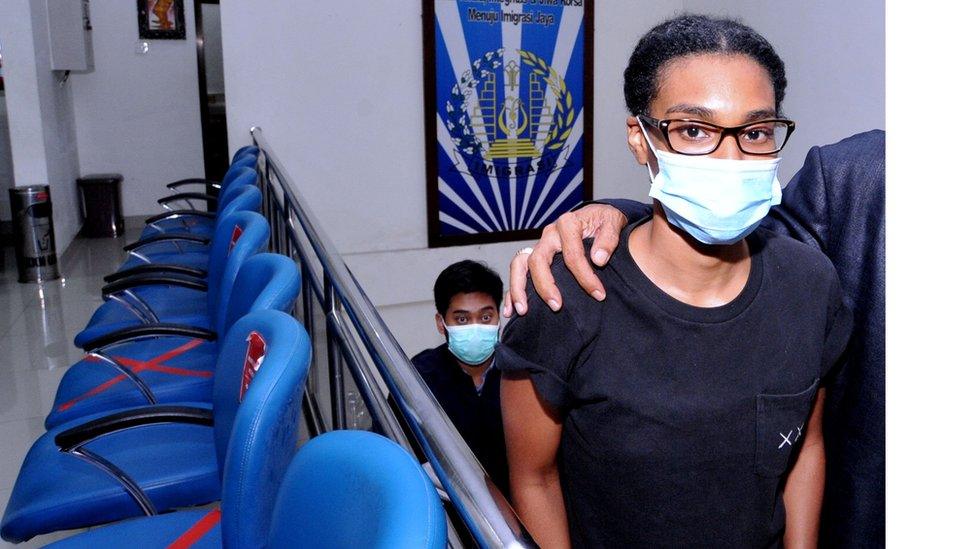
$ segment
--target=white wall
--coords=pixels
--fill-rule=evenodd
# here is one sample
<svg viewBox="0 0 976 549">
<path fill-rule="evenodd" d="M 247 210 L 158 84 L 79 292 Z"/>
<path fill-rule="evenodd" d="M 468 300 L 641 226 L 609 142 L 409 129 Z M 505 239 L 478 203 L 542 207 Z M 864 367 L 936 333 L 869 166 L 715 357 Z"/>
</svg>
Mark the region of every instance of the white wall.
<svg viewBox="0 0 976 549">
<path fill-rule="evenodd" d="M 77 144 L 75 138 L 74 116 L 71 100 L 71 82 L 59 83 L 57 74 L 50 70 L 50 57 L 46 20 L 46 2 L 25 0 L 6 0 L 0 3 L 0 38 L 4 45 L 4 71 L 15 185 L 49 184 L 54 208 L 54 222 L 58 254 L 66 248 L 80 227 L 75 182 L 79 172 Z"/>
<path fill-rule="evenodd" d="M 810 147 L 834 142 L 858 132 L 885 128 L 885 39 L 884 0 L 822 0 L 815 2 L 804 0 L 686 0 L 687 9 L 694 12 L 736 17 L 754 28 L 771 42 L 785 62 L 788 84 L 783 108 L 786 115 L 797 122 L 797 128 L 782 156 L 780 180 L 784 183 L 799 169 Z"/>
<path fill-rule="evenodd" d="M 311 199 L 312 211 L 337 245 L 409 355 L 440 341 L 433 327 L 432 283 L 441 269 L 455 260 L 469 258 L 485 260 L 506 278 L 509 258 L 523 242 L 427 250 L 420 2 L 377 0 L 355 4 L 303 0 L 291 2 L 288 10 L 268 10 L 260 0 L 225 0 L 221 5 L 228 126 L 232 150 L 249 142 L 248 128 L 259 124 L 305 195 Z M 883 127 L 883 111 L 878 108 L 883 72 L 863 72 L 857 61 L 837 63 L 836 56 L 878 58 L 883 47 L 883 34 L 874 32 L 881 10 L 816 5 L 799 10 L 803 3 L 793 0 L 788 8 L 771 1 L 743 3 L 742 17 L 759 19 L 757 25 L 785 55 L 794 84 L 788 92 L 788 111 L 804 129 L 792 145 L 801 160 L 808 144 L 827 142 L 872 127 Z M 596 197 L 616 196 L 645 200 L 648 186 L 645 168 L 636 165 L 625 144 L 622 73 L 634 45 L 642 33 L 668 16 L 700 6 L 694 1 L 617 0 L 597 3 L 595 26 L 594 191 Z M 866 93 L 835 93 L 825 102 L 822 87 L 811 93 L 796 90 L 804 85 L 799 73 L 809 73 L 808 81 L 853 82 Z M 789 33 L 771 34 L 778 17 L 802 26 L 808 17 L 815 28 L 797 34 L 798 42 Z M 816 41 L 825 20 L 831 20 L 845 40 L 828 33 L 826 43 Z M 740 2 L 707 2 L 709 8 L 739 9 Z M 791 157 L 785 161 L 789 175 L 800 165 Z M 848 115 L 868 109 L 866 122 Z"/>
<path fill-rule="evenodd" d="M 193 1 L 187 0 L 185 8 L 187 40 L 151 40 L 148 53 L 138 54 L 135 47 L 139 41 L 136 2 L 119 0 L 90 2 L 95 69 L 92 73 L 71 75 L 81 172 L 85 174 L 113 172 L 123 174 L 123 211 L 126 216 L 155 213 L 161 210 L 156 201 L 163 193 L 163 184 L 177 179 L 202 176 L 204 171 L 198 88 Z"/>
</svg>

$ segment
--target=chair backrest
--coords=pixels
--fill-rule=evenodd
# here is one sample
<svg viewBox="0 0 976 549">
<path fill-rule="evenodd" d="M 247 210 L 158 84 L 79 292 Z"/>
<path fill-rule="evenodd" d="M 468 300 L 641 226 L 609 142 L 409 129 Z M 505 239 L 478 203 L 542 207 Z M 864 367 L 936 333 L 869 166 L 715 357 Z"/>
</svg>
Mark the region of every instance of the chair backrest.
<svg viewBox="0 0 976 549">
<path fill-rule="evenodd" d="M 214 431 L 218 462 L 221 466 L 223 489 L 221 507 L 222 547 L 235 548 L 264 547 L 275 496 L 288 464 L 296 451 L 300 407 L 311 355 L 311 345 L 305 328 L 292 317 L 279 311 L 266 310 L 247 314 L 230 328 L 222 345 L 214 378 Z"/>
<path fill-rule="evenodd" d="M 249 154 L 256 156 L 260 150 L 257 146 L 250 145 L 248 146 L 242 147 L 236 151 L 232 158 L 231 163 L 236 162 L 241 156 Z"/>
<path fill-rule="evenodd" d="M 248 186 L 256 186 L 258 175 L 253 168 L 245 166 L 240 166 L 228 171 L 228 175 L 235 173 L 234 177 L 224 183 L 218 198 L 217 212 L 220 212 L 236 196 L 240 188 Z"/>
<path fill-rule="evenodd" d="M 444 548 L 447 542 L 445 513 L 437 493 L 428 477 L 417 461 L 402 448 L 384 437 L 365 431 L 333 431 L 314 438 L 301 448 L 288 468 L 278 492 L 270 526 L 269 548 L 309 547 L 352 548 Z"/>
<path fill-rule="evenodd" d="M 289 313 L 298 295 L 301 282 L 298 268 L 292 260 L 282 255 L 274 253 L 260 253 L 246 259 L 233 282 L 232 291 L 227 294 L 226 317 L 223 324 L 215 328 L 221 340 L 231 326 L 247 313 L 271 309 Z"/>
<path fill-rule="evenodd" d="M 228 168 L 228 171 L 237 167 L 249 167 L 253 169 L 256 169 L 258 159 L 256 154 L 252 153 L 245 153 L 235 158 Z M 224 179 L 227 180 L 226 173 Z"/>
<path fill-rule="evenodd" d="M 254 255 L 266 250 L 270 233 L 268 222 L 258 213 L 247 211 L 239 211 L 222 217 L 218 223 L 211 241 L 207 277 L 208 288 L 207 295 L 207 308 L 211 321 L 211 328 L 217 330 L 224 324 L 229 296 L 233 289 L 233 283 L 244 261 Z"/>
<path fill-rule="evenodd" d="M 257 156 L 250 154 L 245 154 L 234 160 L 230 165 L 221 182 L 221 189 L 223 190 L 229 182 L 239 175 L 241 169 L 246 168 L 256 169 L 257 163 Z"/>
<path fill-rule="evenodd" d="M 260 189 L 253 185 L 243 185 L 228 191 L 228 203 L 217 212 L 216 225 L 218 225 L 225 216 L 238 211 L 246 211 L 259 212 L 261 208 L 262 196 Z"/>
</svg>

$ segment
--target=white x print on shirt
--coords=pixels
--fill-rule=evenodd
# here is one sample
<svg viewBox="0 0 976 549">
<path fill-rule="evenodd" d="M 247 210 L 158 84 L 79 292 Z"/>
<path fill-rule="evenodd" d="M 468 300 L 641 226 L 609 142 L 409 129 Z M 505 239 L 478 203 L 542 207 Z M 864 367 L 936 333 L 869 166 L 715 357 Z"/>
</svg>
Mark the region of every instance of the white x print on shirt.
<svg viewBox="0 0 976 549">
<path fill-rule="evenodd" d="M 778 449 L 781 449 L 785 446 L 791 446 L 799 439 L 802 434 L 802 430 L 805 424 L 806 423 L 802 423 L 794 429 L 791 429 L 785 436 L 781 431 L 779 434 L 783 441 L 779 444 Z M 796 433 L 795 437 L 793 436 L 794 432 Z"/>
</svg>

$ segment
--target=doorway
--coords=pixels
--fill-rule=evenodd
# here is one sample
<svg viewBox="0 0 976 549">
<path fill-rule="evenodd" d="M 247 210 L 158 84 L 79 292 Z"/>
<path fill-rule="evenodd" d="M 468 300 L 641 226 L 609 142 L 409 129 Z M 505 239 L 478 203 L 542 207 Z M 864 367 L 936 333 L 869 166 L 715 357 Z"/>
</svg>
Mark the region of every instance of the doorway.
<svg viewBox="0 0 976 549">
<path fill-rule="evenodd" d="M 9 189 L 14 186 L 13 169 L 4 83 L 2 43 L 0 45 L 0 248 L 12 243 L 11 239 L 12 227 L 12 221 L 9 199 Z M 0 270 L 2 270 L 5 260 L 6 250 L 0 249 Z"/>
<path fill-rule="evenodd" d="M 222 49 L 219 0 L 194 0 L 196 28 L 198 75 L 205 174 L 208 180 L 221 180 L 229 165 L 228 143 L 224 89 Z"/>
</svg>

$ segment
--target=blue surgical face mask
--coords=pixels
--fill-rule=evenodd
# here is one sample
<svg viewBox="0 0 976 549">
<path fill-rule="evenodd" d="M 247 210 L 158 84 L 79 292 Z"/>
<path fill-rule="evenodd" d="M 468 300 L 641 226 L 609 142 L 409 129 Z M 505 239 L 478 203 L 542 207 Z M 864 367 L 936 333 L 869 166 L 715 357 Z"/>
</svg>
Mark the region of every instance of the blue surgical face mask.
<svg viewBox="0 0 976 549">
<path fill-rule="evenodd" d="M 481 324 L 470 324 L 458 326 L 445 326 L 448 336 L 448 347 L 452 354 L 466 364 L 474 366 L 485 362 L 494 352 L 494 347 L 498 341 L 499 331 L 499 325 Z"/>
<path fill-rule="evenodd" d="M 705 244 L 730 244 L 743 238 L 753 231 L 768 213 L 771 207 L 780 203 L 782 194 L 781 186 L 777 178 L 777 170 L 780 158 L 756 160 L 737 160 L 675 154 L 655 149 L 644 126 L 638 119 L 641 130 L 658 162 L 659 173 L 655 176 L 647 164 L 652 185 L 648 196 L 661 203 L 669 222 Z"/>
</svg>

